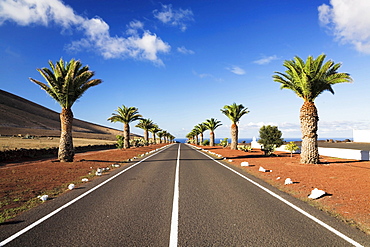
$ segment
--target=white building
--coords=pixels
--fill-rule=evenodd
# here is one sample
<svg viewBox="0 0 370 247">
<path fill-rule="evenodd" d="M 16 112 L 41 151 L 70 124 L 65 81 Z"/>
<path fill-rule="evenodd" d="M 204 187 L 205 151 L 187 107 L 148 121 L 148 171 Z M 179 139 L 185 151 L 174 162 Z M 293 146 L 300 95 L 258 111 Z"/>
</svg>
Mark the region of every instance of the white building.
<svg viewBox="0 0 370 247">
<path fill-rule="evenodd" d="M 370 130 L 353 130 L 353 142 L 361 142 L 370 143 Z"/>
</svg>

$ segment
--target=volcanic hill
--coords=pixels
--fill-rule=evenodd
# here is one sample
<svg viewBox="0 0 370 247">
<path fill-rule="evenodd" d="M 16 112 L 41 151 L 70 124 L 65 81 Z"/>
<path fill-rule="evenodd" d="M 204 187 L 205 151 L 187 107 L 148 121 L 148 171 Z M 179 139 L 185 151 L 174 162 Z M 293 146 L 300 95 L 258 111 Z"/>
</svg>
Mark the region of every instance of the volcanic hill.
<svg viewBox="0 0 370 247">
<path fill-rule="evenodd" d="M 41 136 L 60 137 L 60 122 L 59 113 L 51 110 L 40 105 L 0 89 L 0 135 L 10 136 L 15 135 L 26 135 Z M 122 131 L 87 122 L 79 119 L 74 119 L 73 124 L 73 137 L 93 139 L 116 140 L 115 135 L 123 135 Z"/>
</svg>

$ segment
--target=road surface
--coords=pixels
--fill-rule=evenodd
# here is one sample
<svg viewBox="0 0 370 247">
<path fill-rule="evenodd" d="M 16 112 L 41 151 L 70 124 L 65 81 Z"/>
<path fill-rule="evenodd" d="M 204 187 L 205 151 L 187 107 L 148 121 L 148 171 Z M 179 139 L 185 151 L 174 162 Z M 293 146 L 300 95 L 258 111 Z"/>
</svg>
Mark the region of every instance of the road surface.
<svg viewBox="0 0 370 247">
<path fill-rule="evenodd" d="M 129 166 L 88 184 L 84 187 L 74 190 L 59 198 L 51 200 L 37 208 L 23 214 L 12 222 L 0 226 L 0 245 L 13 246 L 370 246 L 370 238 L 364 234 L 291 197 L 248 175 L 188 146 L 184 144 L 174 144 Z"/>
</svg>

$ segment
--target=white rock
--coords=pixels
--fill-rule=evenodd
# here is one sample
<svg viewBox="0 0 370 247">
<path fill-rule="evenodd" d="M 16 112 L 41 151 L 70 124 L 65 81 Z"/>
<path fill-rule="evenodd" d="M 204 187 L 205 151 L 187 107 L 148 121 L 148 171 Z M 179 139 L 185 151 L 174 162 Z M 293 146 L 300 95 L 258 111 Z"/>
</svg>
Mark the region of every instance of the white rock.
<svg viewBox="0 0 370 247">
<path fill-rule="evenodd" d="M 97 176 L 101 176 L 103 171 L 101 168 L 97 168 L 97 170 L 95 174 Z"/>
<path fill-rule="evenodd" d="M 241 166 L 249 166 L 249 162 L 241 162 Z"/>
<path fill-rule="evenodd" d="M 264 172 L 272 172 L 272 170 L 268 170 L 263 168 L 264 167 L 260 167 L 259 170 L 259 171 Z"/>
<path fill-rule="evenodd" d="M 83 182 L 87 182 L 90 181 L 86 178 L 83 178 L 82 181 Z"/>
<path fill-rule="evenodd" d="M 276 180 L 280 180 L 281 178 L 282 177 L 277 177 Z"/>
<path fill-rule="evenodd" d="M 234 161 L 230 159 L 227 161 L 232 162 Z"/>
<path fill-rule="evenodd" d="M 315 189 L 311 191 L 311 194 L 307 197 L 311 199 L 316 199 L 326 194 L 326 192 L 322 190 L 317 189 L 316 187 Z"/>
<path fill-rule="evenodd" d="M 285 179 L 284 185 L 285 184 L 286 185 L 293 184 L 293 181 L 289 178 Z"/>
<path fill-rule="evenodd" d="M 69 190 L 73 190 L 75 187 L 75 185 L 73 184 L 69 184 L 68 188 Z"/>
<path fill-rule="evenodd" d="M 41 195 L 43 196 L 38 196 L 38 198 L 39 198 L 44 202 L 48 199 L 48 195 Z"/>
</svg>

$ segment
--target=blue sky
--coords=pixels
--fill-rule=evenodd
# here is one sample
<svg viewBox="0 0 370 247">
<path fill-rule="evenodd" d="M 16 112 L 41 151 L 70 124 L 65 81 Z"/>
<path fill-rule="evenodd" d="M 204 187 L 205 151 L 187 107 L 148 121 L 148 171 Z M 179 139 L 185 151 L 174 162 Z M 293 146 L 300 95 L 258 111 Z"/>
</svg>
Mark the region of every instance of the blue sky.
<svg viewBox="0 0 370 247">
<path fill-rule="evenodd" d="M 270 0 L 210 0 L 164 1 L 124 0 L 116 1 L 94 0 L 63 1 L 55 0 L 0 0 L 0 88 L 59 112 L 61 107 L 27 78 L 43 79 L 35 68 L 48 67 L 48 61 L 78 59 L 96 73 L 95 78 L 103 79 L 103 83 L 88 90 L 72 109 L 76 118 L 122 130 L 121 123 L 111 123 L 106 120 L 120 105 L 135 106 L 145 118 L 149 118 L 178 138 L 183 138 L 197 124 L 214 117 L 224 124 L 216 130 L 216 137 L 229 137 L 230 121 L 219 111 L 222 107 L 233 103 L 242 104 L 251 112 L 241 118 L 239 125 L 239 138 L 257 137 L 260 126 L 268 124 L 278 126 L 285 138 L 300 137 L 299 110 L 303 102 L 291 90 L 280 90 L 280 85 L 272 80 L 273 71 L 286 71 L 282 65 L 284 60 L 291 60 L 296 55 L 304 59 L 311 55 L 316 57 L 324 52 L 331 61 L 343 63 L 339 71 L 350 73 L 355 82 L 334 85 L 335 96 L 326 91 L 315 100 L 319 113 L 319 138 L 352 138 L 352 129 L 370 129 L 370 99 L 369 95 L 370 65 L 370 2 L 366 0 L 312 0 L 308 1 L 286 0 L 282 1 Z M 132 123 L 132 132 L 142 135 L 142 130 L 135 128 Z"/>
</svg>

